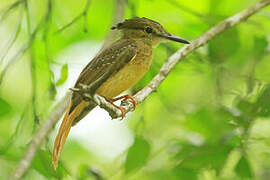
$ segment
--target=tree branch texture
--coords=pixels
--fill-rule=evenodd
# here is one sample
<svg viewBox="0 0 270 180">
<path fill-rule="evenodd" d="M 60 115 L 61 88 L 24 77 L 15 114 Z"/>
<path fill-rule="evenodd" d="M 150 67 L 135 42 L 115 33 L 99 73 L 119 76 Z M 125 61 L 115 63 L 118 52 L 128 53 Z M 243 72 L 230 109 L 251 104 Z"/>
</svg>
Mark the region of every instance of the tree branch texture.
<svg viewBox="0 0 270 180">
<path fill-rule="evenodd" d="M 192 41 L 190 45 L 186 45 L 170 56 L 166 62 L 162 67 L 159 72 L 152 80 L 149 84 L 136 94 L 132 97 L 137 101 L 138 104 L 144 101 L 151 93 L 156 91 L 159 86 L 172 70 L 178 62 L 180 62 L 185 57 L 200 47 L 204 45 L 210 40 L 234 26 L 244 21 L 254 14 L 256 13 L 266 6 L 270 4 L 270 0 L 263 0 L 259 2 L 244 10 L 239 13 L 232 16 L 226 19 L 220 23 L 214 26 L 198 38 Z M 23 156 L 18 165 L 11 176 L 11 179 L 20 179 L 25 173 L 28 169 L 34 157 L 42 142 L 60 118 L 66 109 L 69 100 L 69 96 L 67 96 L 57 104 L 54 111 L 50 115 L 47 121 L 43 124 L 34 136 L 32 140 L 28 146 Z M 106 102 L 101 99 L 100 104 L 98 104 L 110 112 L 114 112 L 114 107 L 110 107 L 105 105 Z M 132 108 L 129 104 L 127 110 L 131 112 Z M 99 97 L 94 95 L 94 99 Z M 116 113 L 118 118 L 120 114 Z"/>
</svg>

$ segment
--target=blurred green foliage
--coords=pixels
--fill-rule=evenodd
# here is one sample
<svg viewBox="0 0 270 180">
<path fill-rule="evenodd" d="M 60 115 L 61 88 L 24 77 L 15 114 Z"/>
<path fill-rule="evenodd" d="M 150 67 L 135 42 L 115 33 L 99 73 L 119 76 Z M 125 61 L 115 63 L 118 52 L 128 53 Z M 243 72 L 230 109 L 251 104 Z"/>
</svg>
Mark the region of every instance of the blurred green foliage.
<svg viewBox="0 0 270 180">
<path fill-rule="evenodd" d="M 61 71 L 61 75 L 59 79 L 56 83 L 57 86 L 64 84 L 68 77 L 68 65 L 66 64 L 62 66 Z"/>
<path fill-rule="evenodd" d="M 150 152 L 150 144 L 144 139 L 140 137 L 135 137 L 134 144 L 129 148 L 125 162 L 125 172 L 128 173 L 132 171 L 142 167 L 146 164 L 148 156 L 149 156 Z"/>
<path fill-rule="evenodd" d="M 54 136 L 49 136 L 37 153 L 30 169 L 22 179 L 125 179 L 138 180 L 163 179 L 178 180 L 251 179 L 268 180 L 270 176 L 270 85 L 270 47 L 269 43 L 270 21 L 269 6 L 241 24 L 220 35 L 203 47 L 195 51 L 176 67 L 154 94 L 147 98 L 126 121 L 130 130 L 134 133 L 133 144 L 112 161 L 96 154 L 75 140 L 68 141 L 64 149 L 57 172 L 51 165 L 51 148 Z M 96 45 L 101 43 L 109 31 L 114 14 L 115 0 L 91 0 L 88 8 L 86 0 L 38 0 L 27 0 L 27 5 L 22 1 L 11 0 L 5 1 L 1 0 L 0 5 L 0 83 L 0 179 L 7 179 L 22 156 L 25 149 L 39 125 L 45 121 L 60 92 L 59 87 L 63 86 L 73 74 L 69 72 L 79 60 L 70 58 L 60 61 L 59 57 L 64 50 L 75 44 L 88 41 Z M 125 18 L 136 16 L 151 18 L 161 23 L 170 32 L 190 40 L 195 39 L 212 26 L 258 1 L 259 0 L 195 0 L 191 2 L 183 0 L 126 0 Z M 167 43 L 155 48 L 154 61 L 150 71 L 131 91 L 136 92 L 147 84 L 159 70 L 166 59 L 182 45 L 175 43 Z M 53 71 L 53 67 L 57 67 L 57 72 Z"/>
</svg>

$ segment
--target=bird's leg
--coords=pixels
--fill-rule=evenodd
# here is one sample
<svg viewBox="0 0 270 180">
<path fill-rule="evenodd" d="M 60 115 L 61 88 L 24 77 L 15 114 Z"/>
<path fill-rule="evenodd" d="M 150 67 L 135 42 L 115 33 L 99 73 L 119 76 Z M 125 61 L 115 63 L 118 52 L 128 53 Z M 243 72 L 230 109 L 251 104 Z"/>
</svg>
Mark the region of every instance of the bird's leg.
<svg viewBox="0 0 270 180">
<path fill-rule="evenodd" d="M 112 99 L 102 96 L 103 97 L 110 103 L 115 107 L 121 111 L 122 115 L 121 114 L 122 118 L 123 119 L 127 111 L 126 108 L 119 106 L 113 103 L 116 101 L 120 100 L 124 101 L 129 99 L 129 101 L 130 99 L 133 105 L 134 110 L 136 107 L 136 102 L 134 98 L 133 98 L 129 95 L 125 95 L 123 96 L 122 96 Z"/>
<path fill-rule="evenodd" d="M 133 105 L 134 110 L 136 107 L 136 100 L 131 96 L 127 94 L 127 95 L 122 96 L 112 99 L 112 103 L 113 102 L 123 99 L 122 101 L 129 100 L 127 99 L 131 100 L 131 101 Z"/>
<path fill-rule="evenodd" d="M 122 119 L 121 117 L 122 120 L 124 118 L 127 111 L 126 108 L 116 105 L 112 102 L 111 103 L 112 105 L 117 108 L 121 111 L 121 115 Z M 110 101 L 109 100 L 109 102 L 110 102 Z"/>
<path fill-rule="evenodd" d="M 117 100 L 112 99 L 102 96 L 104 98 L 115 107 L 121 111 L 121 115 L 122 119 L 123 119 L 127 111 L 124 107 L 119 106 L 113 103 Z"/>
</svg>

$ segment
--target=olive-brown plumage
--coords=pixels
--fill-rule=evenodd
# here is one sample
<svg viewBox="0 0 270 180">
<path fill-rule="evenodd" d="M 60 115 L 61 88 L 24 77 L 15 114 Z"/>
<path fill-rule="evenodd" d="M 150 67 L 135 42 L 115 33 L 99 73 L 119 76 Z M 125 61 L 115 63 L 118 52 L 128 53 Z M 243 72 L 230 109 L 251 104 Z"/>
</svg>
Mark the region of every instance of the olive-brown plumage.
<svg viewBox="0 0 270 180">
<path fill-rule="evenodd" d="M 81 84 L 90 85 L 94 83 L 99 85 L 96 89 L 96 93 L 109 99 L 113 98 L 134 85 L 141 79 L 151 66 L 153 54 L 153 47 L 157 46 L 161 41 L 171 40 L 183 43 L 188 43 L 188 41 L 176 36 L 174 36 L 165 31 L 163 27 L 158 23 L 152 20 L 145 18 L 136 18 L 126 20 L 122 23 L 117 24 L 113 29 L 120 30 L 122 34 L 121 38 L 94 58 L 82 71 L 75 85 L 76 88 Z M 72 125 L 74 125 L 91 111 L 96 106 L 94 102 L 84 101 L 79 94 L 73 93 L 68 109 L 65 115 L 55 140 L 53 152 L 53 158 L 52 162 L 55 168 L 57 167 L 58 159 L 62 148 L 65 142 Z M 101 78 L 106 74 L 106 79 Z"/>
</svg>

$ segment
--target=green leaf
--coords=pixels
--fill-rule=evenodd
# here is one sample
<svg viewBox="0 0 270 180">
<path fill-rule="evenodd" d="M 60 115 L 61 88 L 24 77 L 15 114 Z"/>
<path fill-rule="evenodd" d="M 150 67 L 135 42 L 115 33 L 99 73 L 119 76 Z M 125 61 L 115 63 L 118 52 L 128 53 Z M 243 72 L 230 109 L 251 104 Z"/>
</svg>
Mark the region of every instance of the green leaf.
<svg viewBox="0 0 270 180">
<path fill-rule="evenodd" d="M 265 116 L 270 116 L 270 87 L 269 84 L 258 98 L 256 102 L 257 112 L 258 115 L 260 116 L 267 117 Z"/>
<path fill-rule="evenodd" d="M 233 118 L 231 114 L 227 111 L 225 109 L 221 109 L 213 110 L 209 108 L 202 108 L 196 112 L 193 113 L 188 115 L 185 122 L 184 123 L 185 127 L 192 131 L 196 132 L 200 134 L 208 141 L 214 142 L 219 140 L 225 133 L 232 130 L 232 126 L 229 123 Z M 217 132 L 216 129 L 220 129 Z"/>
<path fill-rule="evenodd" d="M 125 172 L 128 173 L 136 169 L 143 167 L 146 163 L 150 153 L 150 145 L 146 140 L 141 137 L 136 137 L 133 145 L 129 148 L 127 156 L 125 163 Z"/>
<path fill-rule="evenodd" d="M 88 178 L 89 176 L 89 169 L 90 169 L 89 165 L 83 164 L 79 166 L 78 173 L 78 177 L 77 175 L 78 180 L 84 180 Z"/>
<path fill-rule="evenodd" d="M 61 75 L 60 78 L 56 83 L 57 86 L 61 86 L 60 85 L 64 84 L 68 77 L 68 65 L 66 64 L 62 67 L 61 71 Z"/>
<path fill-rule="evenodd" d="M 150 173 L 149 172 L 148 179 L 151 180 L 162 180 L 166 179 L 171 180 L 179 180 L 179 179 L 175 173 L 175 169 L 168 169 L 163 167 L 159 167 L 161 168 L 156 169 Z"/>
<path fill-rule="evenodd" d="M 50 153 L 43 150 L 39 150 L 32 164 L 32 168 L 34 169 L 44 176 L 44 177 L 49 178 L 55 177 L 56 178 L 61 178 L 66 174 L 64 169 L 61 164 L 60 162 L 59 165 L 56 171 L 54 169 L 51 162 L 51 155 Z"/>
<path fill-rule="evenodd" d="M 228 59 L 230 57 L 234 56 L 238 50 L 240 46 L 240 43 L 238 30 L 237 28 L 233 28 L 212 40 L 209 43 L 208 49 L 210 58 L 212 63 L 218 64 L 222 63 Z"/>
<path fill-rule="evenodd" d="M 257 116 L 256 111 L 256 106 L 252 103 L 251 103 L 248 101 L 244 99 L 239 99 L 239 100 L 236 105 L 236 108 L 241 111 L 241 116 L 240 116 L 237 118 L 238 122 L 239 123 L 245 126 L 248 126 L 250 122 L 246 121 L 243 121 L 246 119 L 243 117 L 255 117 Z"/>
<path fill-rule="evenodd" d="M 231 152 L 232 148 L 230 145 L 214 144 L 216 145 L 206 145 L 199 147 L 194 146 L 192 150 L 190 147 L 186 147 L 190 150 L 189 154 L 187 154 L 180 159 L 182 159 L 181 168 L 195 169 L 199 169 L 207 167 L 211 167 L 219 172 L 222 168 L 227 158 L 229 153 Z M 176 156 L 181 157 L 182 149 Z M 185 151 L 185 147 L 183 147 L 183 151 Z"/>
<path fill-rule="evenodd" d="M 2 116 L 10 112 L 11 111 L 11 107 L 6 101 L 1 98 L 0 99 L 0 116 Z"/>
<path fill-rule="evenodd" d="M 254 39 L 254 43 L 253 47 L 254 55 L 256 58 L 256 59 L 260 59 L 266 52 L 267 47 L 268 43 L 268 42 L 265 36 L 263 37 L 255 37 Z"/>
<path fill-rule="evenodd" d="M 51 75 L 50 82 L 49 90 L 50 98 L 53 100 L 55 98 L 57 91 L 56 90 L 56 86 L 54 74 L 50 69 L 50 77 Z"/>
<path fill-rule="evenodd" d="M 235 168 L 235 172 L 238 173 L 236 174 L 242 178 L 251 178 L 253 177 L 253 173 L 249 163 L 245 156 L 242 156 L 238 162 Z"/>
<path fill-rule="evenodd" d="M 103 180 L 104 178 L 100 171 L 98 169 L 92 168 L 88 165 L 87 164 L 83 164 L 79 166 L 77 179 L 80 180 L 94 179 L 99 180 Z"/>
<path fill-rule="evenodd" d="M 180 166 L 173 169 L 174 176 L 175 175 L 178 179 L 189 180 L 196 180 L 198 179 L 197 174 L 198 176 L 198 170 L 186 168 L 183 168 Z"/>
</svg>

